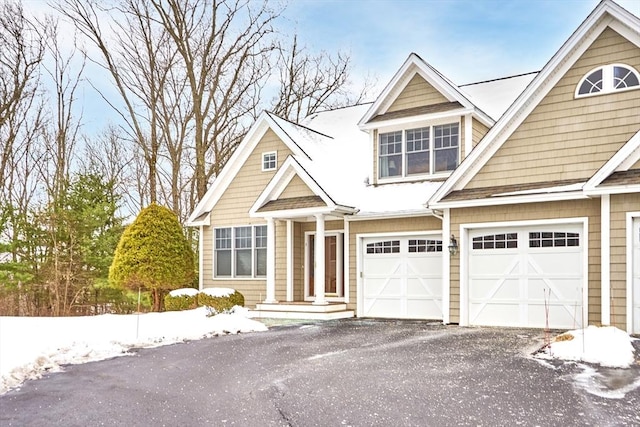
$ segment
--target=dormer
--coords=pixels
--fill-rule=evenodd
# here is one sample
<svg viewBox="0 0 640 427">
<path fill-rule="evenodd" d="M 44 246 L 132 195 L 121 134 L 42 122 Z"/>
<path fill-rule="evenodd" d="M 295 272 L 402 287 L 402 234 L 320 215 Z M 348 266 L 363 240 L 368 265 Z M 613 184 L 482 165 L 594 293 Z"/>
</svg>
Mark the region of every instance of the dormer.
<svg viewBox="0 0 640 427">
<path fill-rule="evenodd" d="M 368 132 L 373 149 L 373 184 L 446 179 L 493 124 L 494 120 L 475 105 L 451 82 L 417 55 L 412 53 L 359 123 L 361 129 Z"/>
</svg>

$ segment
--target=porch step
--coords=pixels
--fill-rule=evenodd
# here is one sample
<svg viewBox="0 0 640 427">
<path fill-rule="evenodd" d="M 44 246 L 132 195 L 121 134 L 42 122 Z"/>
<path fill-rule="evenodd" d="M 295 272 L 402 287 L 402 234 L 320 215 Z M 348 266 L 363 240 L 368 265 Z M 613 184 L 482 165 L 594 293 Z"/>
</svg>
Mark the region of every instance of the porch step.
<svg viewBox="0 0 640 427">
<path fill-rule="evenodd" d="M 284 303 L 268 304 L 262 303 L 256 305 L 256 310 L 250 310 L 249 316 L 253 318 L 268 318 L 291 319 L 328 320 L 355 317 L 354 310 L 347 310 L 347 305 L 343 303 L 334 303 L 323 305 L 314 305 L 310 303 Z"/>
</svg>

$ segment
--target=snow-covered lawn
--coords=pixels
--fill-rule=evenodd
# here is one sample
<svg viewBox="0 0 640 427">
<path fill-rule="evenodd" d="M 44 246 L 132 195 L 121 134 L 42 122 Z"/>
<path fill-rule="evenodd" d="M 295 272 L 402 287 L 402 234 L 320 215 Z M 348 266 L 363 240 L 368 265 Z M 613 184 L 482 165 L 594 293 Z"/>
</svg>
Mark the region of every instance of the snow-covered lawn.
<svg viewBox="0 0 640 427">
<path fill-rule="evenodd" d="M 268 330 L 265 325 L 257 321 L 249 319 L 247 309 L 236 307 L 232 314 L 220 314 L 207 318 L 208 311 L 204 306 L 196 309 L 187 311 L 125 315 L 104 315 L 85 317 L 0 317 L 0 394 L 18 386 L 26 380 L 38 378 L 45 372 L 61 370 L 60 365 L 81 363 L 109 358 L 128 354 L 128 350 L 135 347 L 151 347 L 170 344 L 228 333 L 263 331 Z"/>
</svg>

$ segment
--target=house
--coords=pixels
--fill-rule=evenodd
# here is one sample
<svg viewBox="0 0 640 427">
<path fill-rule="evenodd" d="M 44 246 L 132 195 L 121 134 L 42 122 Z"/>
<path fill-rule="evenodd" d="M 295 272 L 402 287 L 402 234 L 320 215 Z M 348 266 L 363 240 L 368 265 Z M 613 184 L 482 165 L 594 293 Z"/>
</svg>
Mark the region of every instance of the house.
<svg viewBox="0 0 640 427">
<path fill-rule="evenodd" d="M 412 53 L 373 103 L 314 114 L 298 125 L 265 112 L 258 119 L 190 217 L 188 224 L 200 230 L 200 287 L 231 286 L 242 292 L 257 316 L 278 316 L 335 318 L 349 316 L 432 319 L 467 325 L 573 328 L 596 323 L 613 325 L 640 334 L 640 19 L 610 0 L 603 0 L 540 71 L 458 87 L 417 55 Z"/>
</svg>

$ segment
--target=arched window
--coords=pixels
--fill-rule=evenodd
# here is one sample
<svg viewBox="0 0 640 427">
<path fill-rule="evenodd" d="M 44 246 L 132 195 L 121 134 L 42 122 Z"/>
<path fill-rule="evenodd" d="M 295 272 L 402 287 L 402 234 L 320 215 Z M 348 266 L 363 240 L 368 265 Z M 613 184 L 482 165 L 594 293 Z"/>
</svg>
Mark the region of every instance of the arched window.
<svg viewBox="0 0 640 427">
<path fill-rule="evenodd" d="M 590 71 L 582 78 L 577 86 L 575 93 L 575 97 L 580 97 L 601 94 L 605 94 L 630 89 L 636 89 L 640 88 L 640 75 L 633 67 L 623 64 L 608 64 L 610 65 L 601 66 Z"/>
</svg>

